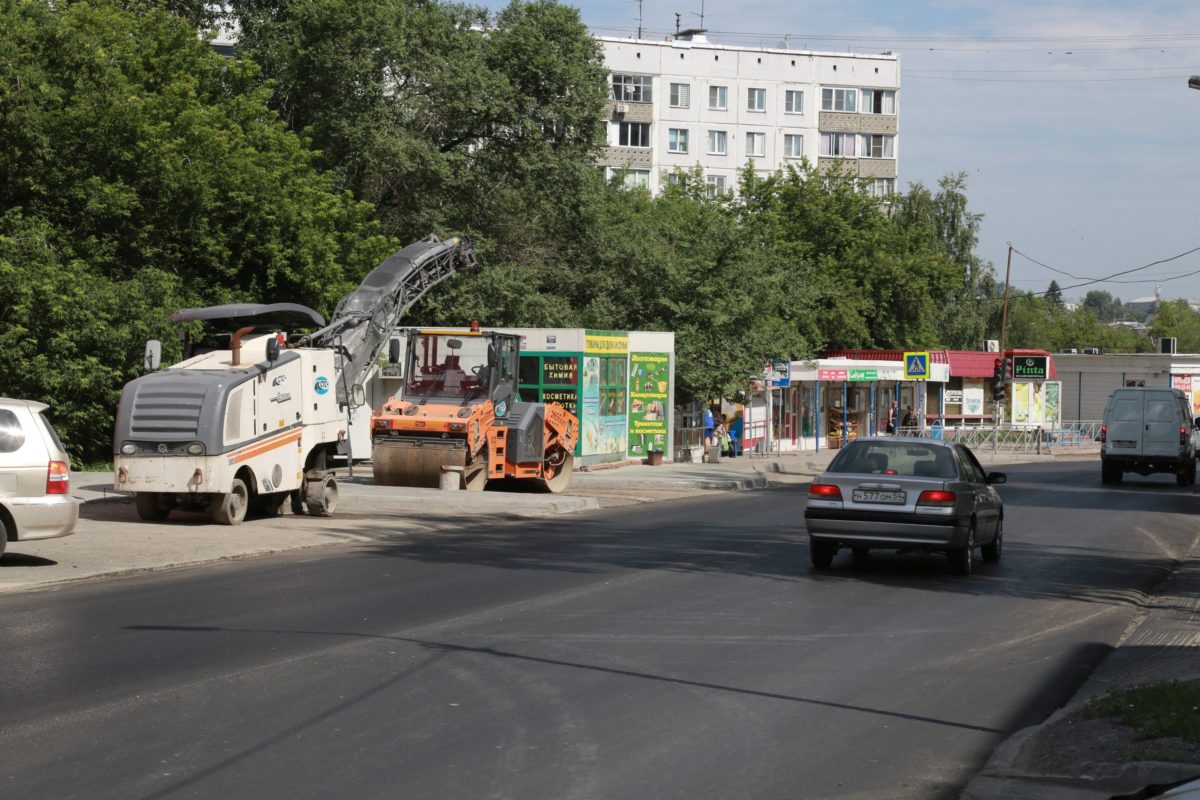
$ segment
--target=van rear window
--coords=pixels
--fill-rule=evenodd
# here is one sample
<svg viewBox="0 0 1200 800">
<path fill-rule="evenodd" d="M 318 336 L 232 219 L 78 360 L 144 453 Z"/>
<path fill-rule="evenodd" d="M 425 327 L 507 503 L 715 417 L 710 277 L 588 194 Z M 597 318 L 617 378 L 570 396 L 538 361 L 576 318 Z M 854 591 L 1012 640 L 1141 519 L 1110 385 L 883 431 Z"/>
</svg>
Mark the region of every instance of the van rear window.
<svg viewBox="0 0 1200 800">
<path fill-rule="evenodd" d="M 1146 422 L 1173 422 L 1176 418 L 1176 411 L 1174 407 L 1174 398 L 1166 399 L 1157 399 L 1148 397 L 1146 400 Z"/>
<path fill-rule="evenodd" d="M 1124 422 L 1141 420 L 1141 397 L 1136 398 L 1117 399 L 1114 404 L 1112 415 L 1114 420 Z"/>
</svg>

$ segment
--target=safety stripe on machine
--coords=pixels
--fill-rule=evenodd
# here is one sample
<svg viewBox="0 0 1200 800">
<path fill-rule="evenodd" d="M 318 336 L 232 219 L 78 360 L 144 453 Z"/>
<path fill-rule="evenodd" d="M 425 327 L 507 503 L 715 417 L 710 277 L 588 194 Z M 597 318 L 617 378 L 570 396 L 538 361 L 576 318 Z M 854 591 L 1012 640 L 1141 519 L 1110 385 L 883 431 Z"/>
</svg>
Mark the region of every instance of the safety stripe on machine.
<svg viewBox="0 0 1200 800">
<path fill-rule="evenodd" d="M 263 441 L 231 453 L 229 457 L 229 465 L 240 463 L 254 457 L 300 440 L 302 433 L 299 429 L 294 429 L 274 438 Z"/>
</svg>

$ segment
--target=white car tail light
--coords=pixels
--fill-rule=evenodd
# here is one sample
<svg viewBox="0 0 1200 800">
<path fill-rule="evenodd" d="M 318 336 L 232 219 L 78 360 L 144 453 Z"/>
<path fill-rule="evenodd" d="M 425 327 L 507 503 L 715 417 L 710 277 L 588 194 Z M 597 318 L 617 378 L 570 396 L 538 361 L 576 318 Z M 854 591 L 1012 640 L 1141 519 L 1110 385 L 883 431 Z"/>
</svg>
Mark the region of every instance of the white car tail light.
<svg viewBox="0 0 1200 800">
<path fill-rule="evenodd" d="M 51 461 L 48 466 L 48 470 L 46 488 L 46 494 L 69 494 L 69 466 L 66 462 L 60 461 Z"/>
</svg>

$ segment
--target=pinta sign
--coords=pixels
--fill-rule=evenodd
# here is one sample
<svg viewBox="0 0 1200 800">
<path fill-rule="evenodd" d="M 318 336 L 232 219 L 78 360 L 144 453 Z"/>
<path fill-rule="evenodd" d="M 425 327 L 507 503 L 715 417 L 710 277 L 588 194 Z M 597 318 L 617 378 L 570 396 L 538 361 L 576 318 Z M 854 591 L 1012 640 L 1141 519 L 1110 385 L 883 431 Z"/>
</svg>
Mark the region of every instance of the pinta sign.
<svg viewBox="0 0 1200 800">
<path fill-rule="evenodd" d="M 1048 356 L 1020 356 L 1013 359 L 1013 367 L 1012 378 L 1019 380 L 1046 380 L 1048 376 Z"/>
</svg>

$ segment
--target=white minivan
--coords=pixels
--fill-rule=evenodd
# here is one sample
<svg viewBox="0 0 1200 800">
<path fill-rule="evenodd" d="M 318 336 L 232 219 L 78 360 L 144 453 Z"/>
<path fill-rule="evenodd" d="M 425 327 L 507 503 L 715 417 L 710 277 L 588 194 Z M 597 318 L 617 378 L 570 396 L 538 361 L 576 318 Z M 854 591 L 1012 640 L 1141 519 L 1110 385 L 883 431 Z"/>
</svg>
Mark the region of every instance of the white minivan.
<svg viewBox="0 0 1200 800">
<path fill-rule="evenodd" d="M 74 532 L 79 512 L 79 501 L 70 495 L 70 473 L 68 455 L 46 415 L 47 405 L 36 401 L 0 397 L 0 555 L 8 542 L 61 537 Z"/>
<path fill-rule="evenodd" d="M 1145 475 L 1158 472 L 1174 473 L 1179 487 L 1195 484 L 1197 450 L 1200 439 L 1200 417 L 1194 418 L 1188 398 L 1179 390 L 1171 388 L 1130 387 L 1114 390 L 1106 404 L 1101 435 L 1102 483 L 1118 484 L 1126 471 Z"/>
</svg>

